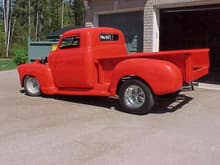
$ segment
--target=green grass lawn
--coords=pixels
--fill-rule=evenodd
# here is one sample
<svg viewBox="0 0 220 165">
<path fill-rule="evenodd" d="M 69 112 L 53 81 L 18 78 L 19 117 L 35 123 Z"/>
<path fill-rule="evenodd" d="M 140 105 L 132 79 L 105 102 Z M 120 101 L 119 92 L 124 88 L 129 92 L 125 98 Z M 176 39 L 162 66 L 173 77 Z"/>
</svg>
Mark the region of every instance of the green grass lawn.
<svg viewBox="0 0 220 165">
<path fill-rule="evenodd" d="M 13 61 L 13 59 L 1 58 L 0 59 L 0 71 L 14 69 L 16 68 L 16 65 Z"/>
</svg>

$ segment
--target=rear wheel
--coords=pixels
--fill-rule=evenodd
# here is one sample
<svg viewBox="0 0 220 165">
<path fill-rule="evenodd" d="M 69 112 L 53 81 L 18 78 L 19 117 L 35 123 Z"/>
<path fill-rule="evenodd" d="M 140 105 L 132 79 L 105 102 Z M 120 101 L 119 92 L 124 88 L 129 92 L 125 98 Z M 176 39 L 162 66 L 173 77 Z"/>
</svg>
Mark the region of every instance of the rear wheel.
<svg viewBox="0 0 220 165">
<path fill-rule="evenodd" d="M 134 114 L 147 114 L 153 107 L 155 103 L 154 97 L 150 89 L 146 84 L 139 80 L 133 79 L 132 79 L 124 82 L 121 87 L 119 95 L 120 97 L 120 104 L 123 111 Z"/>
<path fill-rule="evenodd" d="M 41 94 L 39 81 L 34 77 L 28 76 L 27 76 L 24 81 L 24 89 L 26 94 L 32 96 L 39 96 Z"/>
</svg>

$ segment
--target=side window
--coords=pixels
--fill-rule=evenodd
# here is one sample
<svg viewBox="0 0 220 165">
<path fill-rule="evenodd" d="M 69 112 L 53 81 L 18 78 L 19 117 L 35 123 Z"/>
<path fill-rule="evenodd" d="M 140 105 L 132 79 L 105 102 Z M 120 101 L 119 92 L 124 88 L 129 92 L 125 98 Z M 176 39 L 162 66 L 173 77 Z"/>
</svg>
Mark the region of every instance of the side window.
<svg viewBox="0 0 220 165">
<path fill-rule="evenodd" d="M 63 39 L 61 45 L 60 44 L 60 49 L 72 48 L 76 48 L 80 47 L 80 37 L 79 36 L 75 36 L 73 37 L 68 37 Z"/>
<path fill-rule="evenodd" d="M 117 34 L 105 33 L 103 33 L 99 35 L 99 40 L 102 41 L 118 41 L 119 39 L 119 35 Z"/>
</svg>

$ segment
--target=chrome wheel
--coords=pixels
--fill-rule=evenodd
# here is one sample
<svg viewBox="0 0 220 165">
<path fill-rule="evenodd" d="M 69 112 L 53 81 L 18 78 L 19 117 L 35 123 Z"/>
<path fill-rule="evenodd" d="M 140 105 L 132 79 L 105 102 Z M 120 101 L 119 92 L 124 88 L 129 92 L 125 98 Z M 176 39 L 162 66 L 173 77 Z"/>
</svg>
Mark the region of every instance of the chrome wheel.
<svg viewBox="0 0 220 165">
<path fill-rule="evenodd" d="M 128 79 L 121 85 L 119 93 L 120 100 L 121 110 L 129 113 L 141 115 L 146 114 L 153 108 L 155 102 L 153 94 L 152 94 L 151 90 L 143 81 L 135 79 Z"/>
<path fill-rule="evenodd" d="M 33 77 L 29 77 L 25 78 L 25 85 L 24 85 L 26 93 L 29 95 L 33 96 L 37 96 L 40 95 L 40 85 L 37 79 Z"/>
<path fill-rule="evenodd" d="M 144 91 L 140 86 L 136 85 L 131 85 L 130 87 L 129 85 L 125 91 L 124 98 L 126 106 L 132 108 L 139 108 L 143 106 L 145 102 L 145 96 L 146 98 Z"/>
</svg>

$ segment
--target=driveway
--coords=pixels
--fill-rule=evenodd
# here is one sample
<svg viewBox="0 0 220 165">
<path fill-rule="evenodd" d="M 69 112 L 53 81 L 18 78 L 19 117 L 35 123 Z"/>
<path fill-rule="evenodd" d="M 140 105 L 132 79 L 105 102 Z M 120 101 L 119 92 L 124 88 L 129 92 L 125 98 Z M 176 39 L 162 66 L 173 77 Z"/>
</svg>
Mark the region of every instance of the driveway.
<svg viewBox="0 0 220 165">
<path fill-rule="evenodd" d="M 130 115 L 117 110 L 118 102 L 112 99 L 93 97 L 66 97 L 62 96 L 50 97 L 30 97 L 21 92 L 18 79 L 17 72 L 15 70 L 0 72 L 0 164 L 3 165 L 107 165 L 220 165 L 220 91 L 196 88 L 196 90 L 191 92 L 182 92 L 176 101 L 165 98 L 160 98 L 158 104 L 152 113 L 142 116 Z"/>
</svg>

